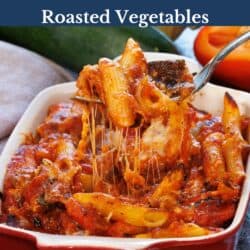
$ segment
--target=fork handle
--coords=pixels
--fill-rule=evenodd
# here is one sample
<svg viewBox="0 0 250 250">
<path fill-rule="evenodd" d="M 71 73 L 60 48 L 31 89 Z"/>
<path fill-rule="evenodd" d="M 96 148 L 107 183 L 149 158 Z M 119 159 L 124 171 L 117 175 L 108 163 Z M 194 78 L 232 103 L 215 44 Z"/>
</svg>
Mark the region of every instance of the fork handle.
<svg viewBox="0 0 250 250">
<path fill-rule="evenodd" d="M 217 64 L 223 60 L 228 54 L 243 43 L 250 39 L 250 31 L 248 31 L 237 38 L 231 42 L 225 47 L 214 57 L 209 61 L 197 75 L 194 82 L 195 84 L 195 88 L 194 92 L 196 92 L 202 88 L 209 80 Z"/>
</svg>

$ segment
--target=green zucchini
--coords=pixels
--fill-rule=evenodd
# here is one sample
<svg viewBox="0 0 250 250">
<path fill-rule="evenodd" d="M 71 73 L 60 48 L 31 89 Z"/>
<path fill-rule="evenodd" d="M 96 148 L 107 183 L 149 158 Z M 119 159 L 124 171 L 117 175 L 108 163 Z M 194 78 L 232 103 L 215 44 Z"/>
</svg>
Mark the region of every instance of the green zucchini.
<svg viewBox="0 0 250 250">
<path fill-rule="evenodd" d="M 131 37 L 138 41 L 145 51 L 157 51 L 175 53 L 177 52 L 171 41 L 167 36 L 155 28 L 150 27 L 145 29 L 142 29 L 134 27 L 109 27 L 63 26 L 42 26 L 38 27 L 0 27 L 0 40 L 5 40 L 19 45 L 31 50 L 35 51 L 76 72 L 80 71 L 83 65 L 96 63 L 100 57 L 106 57 L 113 58 L 120 54 L 124 47 L 126 40 Z"/>
</svg>

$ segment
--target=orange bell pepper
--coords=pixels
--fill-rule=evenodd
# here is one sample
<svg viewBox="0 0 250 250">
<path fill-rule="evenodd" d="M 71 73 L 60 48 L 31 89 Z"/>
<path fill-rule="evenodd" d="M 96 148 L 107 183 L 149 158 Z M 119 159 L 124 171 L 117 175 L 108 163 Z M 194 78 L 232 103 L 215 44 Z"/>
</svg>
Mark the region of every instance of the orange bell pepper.
<svg viewBox="0 0 250 250">
<path fill-rule="evenodd" d="M 240 46 L 229 54 L 223 61 L 219 63 L 214 73 L 214 77 L 225 84 L 226 84 L 245 90 L 250 91 L 250 40 Z M 194 43 L 194 51 L 197 58 L 199 62 L 203 65 L 205 64 L 221 50 L 225 46 L 231 41 L 241 34 L 249 30 L 250 30 L 250 26 L 207 26 L 202 28 L 198 34 Z"/>
</svg>

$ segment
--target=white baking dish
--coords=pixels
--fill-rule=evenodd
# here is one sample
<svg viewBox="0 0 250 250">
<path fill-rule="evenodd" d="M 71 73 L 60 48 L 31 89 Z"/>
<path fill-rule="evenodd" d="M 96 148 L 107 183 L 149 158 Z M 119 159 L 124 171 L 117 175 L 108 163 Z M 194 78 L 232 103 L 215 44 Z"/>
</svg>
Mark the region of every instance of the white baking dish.
<svg viewBox="0 0 250 250">
<path fill-rule="evenodd" d="M 8 226 L 5 224 L 0 224 L 0 233 L 7 234 L 19 237 L 35 240 L 38 248 L 58 248 L 62 249 L 79 247 L 88 249 L 92 247 L 97 248 L 132 249 L 154 248 L 155 249 L 176 246 L 199 245 L 204 246 L 210 244 L 216 244 L 227 239 L 237 232 L 243 220 L 248 205 L 250 186 L 250 158 L 249 156 L 247 167 L 247 177 L 244 182 L 242 193 L 235 216 L 230 226 L 223 231 L 212 235 L 188 238 L 147 239 L 119 238 L 88 236 L 70 236 L 54 235 L 36 232 Z M 1 171 L 0 172 L 0 191 L 2 188 L 5 172 L 7 165 L 11 158 L 23 139 L 23 134 L 29 132 L 34 131 L 37 126 L 44 118 L 50 105 L 68 99 L 73 96 L 76 90 L 75 83 L 72 82 L 53 86 L 46 89 L 41 92 L 35 97 L 18 123 L 8 141 L 1 155 L 0 160 Z M 250 94 L 248 93 L 208 84 L 204 89 L 195 96 L 193 103 L 199 108 L 215 114 L 220 114 L 223 108 L 223 96 L 226 91 L 230 93 L 237 102 L 242 113 L 250 116 Z M 148 61 L 159 60 L 169 60 L 184 59 L 191 73 L 200 71 L 200 66 L 192 60 L 184 57 L 171 54 L 159 53 L 145 53 L 146 57 Z"/>
</svg>

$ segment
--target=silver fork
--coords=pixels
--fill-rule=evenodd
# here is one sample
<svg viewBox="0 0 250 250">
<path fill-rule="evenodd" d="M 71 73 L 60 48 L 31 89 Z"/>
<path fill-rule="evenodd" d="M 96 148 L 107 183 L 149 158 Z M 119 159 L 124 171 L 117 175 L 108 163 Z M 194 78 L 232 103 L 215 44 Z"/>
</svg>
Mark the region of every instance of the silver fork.
<svg viewBox="0 0 250 250">
<path fill-rule="evenodd" d="M 216 56 L 211 59 L 195 77 L 194 79 L 194 83 L 195 87 L 191 94 L 195 93 L 205 86 L 210 79 L 213 72 L 216 67 L 216 65 L 220 62 L 232 51 L 240 45 L 250 39 L 250 31 L 248 31 L 237 38 L 231 42 L 219 52 Z"/>
</svg>

